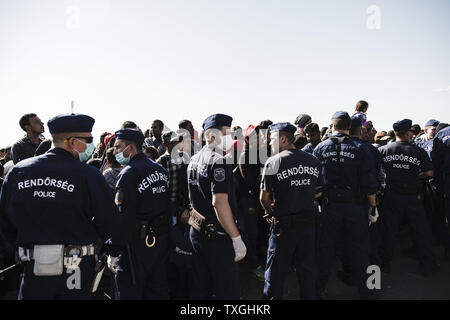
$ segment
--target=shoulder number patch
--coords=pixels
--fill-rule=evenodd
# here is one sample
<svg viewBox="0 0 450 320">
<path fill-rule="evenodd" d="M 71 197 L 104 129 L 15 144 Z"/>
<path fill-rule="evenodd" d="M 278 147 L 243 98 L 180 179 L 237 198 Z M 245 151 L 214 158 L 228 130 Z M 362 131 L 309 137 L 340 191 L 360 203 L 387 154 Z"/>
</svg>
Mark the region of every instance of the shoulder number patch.
<svg viewBox="0 0 450 320">
<path fill-rule="evenodd" d="M 225 169 L 221 168 L 218 168 L 214 170 L 214 177 L 215 181 L 219 182 L 223 182 L 225 179 Z"/>
</svg>

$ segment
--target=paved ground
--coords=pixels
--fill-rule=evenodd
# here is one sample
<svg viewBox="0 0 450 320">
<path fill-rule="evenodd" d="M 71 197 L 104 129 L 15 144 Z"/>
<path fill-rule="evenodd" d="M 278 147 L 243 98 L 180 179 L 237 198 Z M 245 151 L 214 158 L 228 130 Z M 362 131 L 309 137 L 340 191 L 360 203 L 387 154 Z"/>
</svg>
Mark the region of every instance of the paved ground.
<svg viewBox="0 0 450 320">
<path fill-rule="evenodd" d="M 443 261 L 443 248 L 440 246 L 434 246 L 434 251 L 441 267 L 441 272 L 431 277 L 425 278 L 418 273 L 418 262 L 402 255 L 402 249 L 411 246 L 411 241 L 406 229 L 399 233 L 395 257 L 391 265 L 391 272 L 387 274 L 382 273 L 381 286 L 382 287 L 379 298 L 388 300 L 399 299 L 415 300 L 418 299 L 450 299 L 450 261 Z M 263 290 L 264 283 L 252 276 L 247 267 L 244 264 L 241 269 L 241 298 L 250 300 L 261 299 Z M 336 278 L 335 272 L 340 266 L 338 261 L 335 260 L 333 274 L 327 288 L 328 292 L 327 299 L 347 300 L 348 299 L 357 299 L 356 288 L 348 286 Z M 285 299 L 299 299 L 299 292 L 295 275 L 291 270 L 285 284 Z M 17 291 L 10 291 L 0 299 L 16 299 L 17 295 Z"/>
</svg>

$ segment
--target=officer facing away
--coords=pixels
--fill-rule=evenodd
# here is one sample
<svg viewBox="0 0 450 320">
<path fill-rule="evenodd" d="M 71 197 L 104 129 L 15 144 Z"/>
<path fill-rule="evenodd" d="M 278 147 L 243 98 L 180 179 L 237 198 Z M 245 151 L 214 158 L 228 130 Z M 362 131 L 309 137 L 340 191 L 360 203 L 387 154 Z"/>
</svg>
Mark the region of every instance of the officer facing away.
<svg viewBox="0 0 450 320">
<path fill-rule="evenodd" d="M 231 205 L 234 200 L 232 165 L 226 163 L 226 159 L 220 154 L 216 152 L 215 147 L 220 152 L 227 149 L 232 143 L 231 135 L 227 134 L 232 122 L 232 117 L 222 114 L 214 114 L 206 119 L 203 124 L 204 136 L 206 140 L 206 144 L 197 154 L 193 156 L 188 166 L 189 197 L 193 208 L 189 222 L 191 226 L 190 236 L 194 251 L 193 260 L 193 299 L 203 299 L 210 298 L 213 294 L 218 299 L 239 299 L 239 269 L 236 262 L 244 258 L 246 254 L 246 247 L 242 240 L 236 224 Z"/>
<path fill-rule="evenodd" d="M 369 262 L 368 249 L 369 230 L 368 215 L 370 221 L 375 222 L 378 216 L 376 208 L 376 196 L 377 186 L 375 174 L 375 166 L 371 155 L 365 146 L 348 135 L 351 124 L 351 118 L 346 112 L 338 111 L 332 116 L 333 132 L 331 137 L 317 146 L 313 154 L 322 162 L 322 173 L 324 181 L 324 198 L 322 202 L 322 208 L 321 227 L 317 253 L 320 273 L 317 286 L 320 296 L 324 293 L 335 251 L 337 239 L 344 238 L 347 250 L 352 253 L 350 264 L 358 282 L 358 290 L 361 298 L 369 298 L 366 283 L 367 276 L 366 271 Z M 369 214 L 364 210 L 362 197 L 367 197 L 370 207 Z"/>
<path fill-rule="evenodd" d="M 95 255 L 100 254 L 93 245 L 98 239 L 118 235 L 120 231 L 120 218 L 105 180 L 99 171 L 83 162 L 87 160 L 94 150 L 93 139 L 91 132 L 95 120 L 87 115 L 75 114 L 64 114 L 51 119 L 48 124 L 55 148 L 40 156 L 21 161 L 8 174 L 1 194 L 0 211 L 0 228 L 2 234 L 10 244 L 19 246 L 19 255 L 24 264 L 24 274 L 18 299 L 92 299 L 91 287 L 94 275 Z"/>
<path fill-rule="evenodd" d="M 423 201 L 419 197 L 420 178 L 433 177 L 433 168 L 429 157 L 423 149 L 409 142 L 413 134 L 411 130 L 412 120 L 405 119 L 392 124 L 396 137 L 396 141 L 379 149 L 382 159 L 382 163 L 386 176 L 386 185 L 383 203 L 383 213 L 384 239 L 381 252 L 384 268 L 388 270 L 394 253 L 395 237 L 403 219 L 405 219 L 411 228 L 414 244 L 418 251 L 420 262 L 420 270 L 423 275 L 428 275 L 439 271 L 431 246 L 431 231 L 425 213 Z"/>
<path fill-rule="evenodd" d="M 168 287 L 165 268 L 165 262 L 168 250 L 167 245 L 170 222 L 168 180 L 168 176 L 165 169 L 146 157 L 142 152 L 142 146 L 144 142 L 144 135 L 138 130 L 124 128 L 115 133 L 116 140 L 114 146 L 114 152 L 116 159 L 120 164 L 125 166 L 119 175 L 115 191 L 115 201 L 118 208 L 123 217 L 122 234 L 120 238 L 112 239 L 113 245 L 121 245 L 120 267 L 119 263 L 119 257 L 115 251 L 109 259 L 109 267 L 116 275 L 118 287 L 116 291 L 116 298 L 125 299 L 168 299 Z"/>
<path fill-rule="evenodd" d="M 434 170 L 434 180 L 439 196 L 443 198 L 443 206 L 448 222 L 450 222 L 450 126 L 448 126 L 437 132 L 436 136 L 434 139 L 432 153 L 432 159 Z M 447 260 L 450 260 L 450 250 L 447 249 L 445 256 Z M 448 228 L 450 234 L 450 223 L 446 223 Z"/>
<path fill-rule="evenodd" d="M 319 184 L 320 170 L 320 162 L 310 154 L 295 148 L 293 144 L 296 127 L 289 123 L 278 123 L 270 126 L 270 144 L 274 155 L 267 160 L 264 168 L 261 186 L 260 200 L 271 222 L 271 232 L 269 240 L 265 277 L 264 298 L 269 299 L 282 299 L 284 282 L 288 271 L 293 263 L 295 267 L 300 288 L 301 298 L 306 299 L 316 299 L 315 286 L 316 275 L 315 250 L 315 228 L 313 211 L 316 188 Z"/>
</svg>

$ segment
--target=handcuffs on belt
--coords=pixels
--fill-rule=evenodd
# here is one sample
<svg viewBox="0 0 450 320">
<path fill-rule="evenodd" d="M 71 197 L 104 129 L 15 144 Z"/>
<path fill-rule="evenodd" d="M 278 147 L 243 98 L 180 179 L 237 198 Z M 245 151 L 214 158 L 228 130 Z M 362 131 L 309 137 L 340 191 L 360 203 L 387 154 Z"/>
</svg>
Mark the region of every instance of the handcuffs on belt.
<svg viewBox="0 0 450 320">
<path fill-rule="evenodd" d="M 140 239 L 144 239 L 145 241 L 146 246 L 149 248 L 153 247 L 156 243 L 156 238 L 154 234 L 154 231 L 152 227 L 148 226 L 148 222 L 146 223 L 142 223 L 140 226 Z M 149 241 L 149 236 L 152 236 L 152 241 L 150 244 Z"/>
<path fill-rule="evenodd" d="M 146 246 L 150 248 L 154 246 L 156 242 L 156 239 L 154 235 L 153 236 L 153 231 L 150 227 L 150 231 L 152 235 L 152 242 L 150 245 L 148 242 L 149 235 L 146 235 L 145 240 L 145 242 Z"/>
</svg>

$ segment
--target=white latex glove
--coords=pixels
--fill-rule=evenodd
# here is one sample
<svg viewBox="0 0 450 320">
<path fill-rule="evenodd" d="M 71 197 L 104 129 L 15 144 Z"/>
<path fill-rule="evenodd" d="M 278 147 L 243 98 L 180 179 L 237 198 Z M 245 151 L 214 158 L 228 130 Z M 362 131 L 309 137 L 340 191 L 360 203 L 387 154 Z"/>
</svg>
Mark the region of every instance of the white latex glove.
<svg viewBox="0 0 450 320">
<path fill-rule="evenodd" d="M 239 237 L 232 238 L 233 246 L 235 253 L 235 257 L 234 261 L 237 262 L 241 260 L 246 256 L 246 252 L 247 250 L 245 245 L 241 238 L 241 236 L 237 236 Z"/>
<path fill-rule="evenodd" d="M 119 257 L 115 257 L 108 255 L 107 260 L 107 265 L 110 270 L 115 274 L 119 273 L 117 272 L 122 270 L 119 264 L 120 256 Z"/>
<path fill-rule="evenodd" d="M 379 210 L 375 207 L 375 208 L 373 211 L 371 215 L 370 211 L 368 216 L 369 218 L 369 226 L 372 223 L 376 223 L 377 220 L 379 216 L 378 211 Z"/>
</svg>

